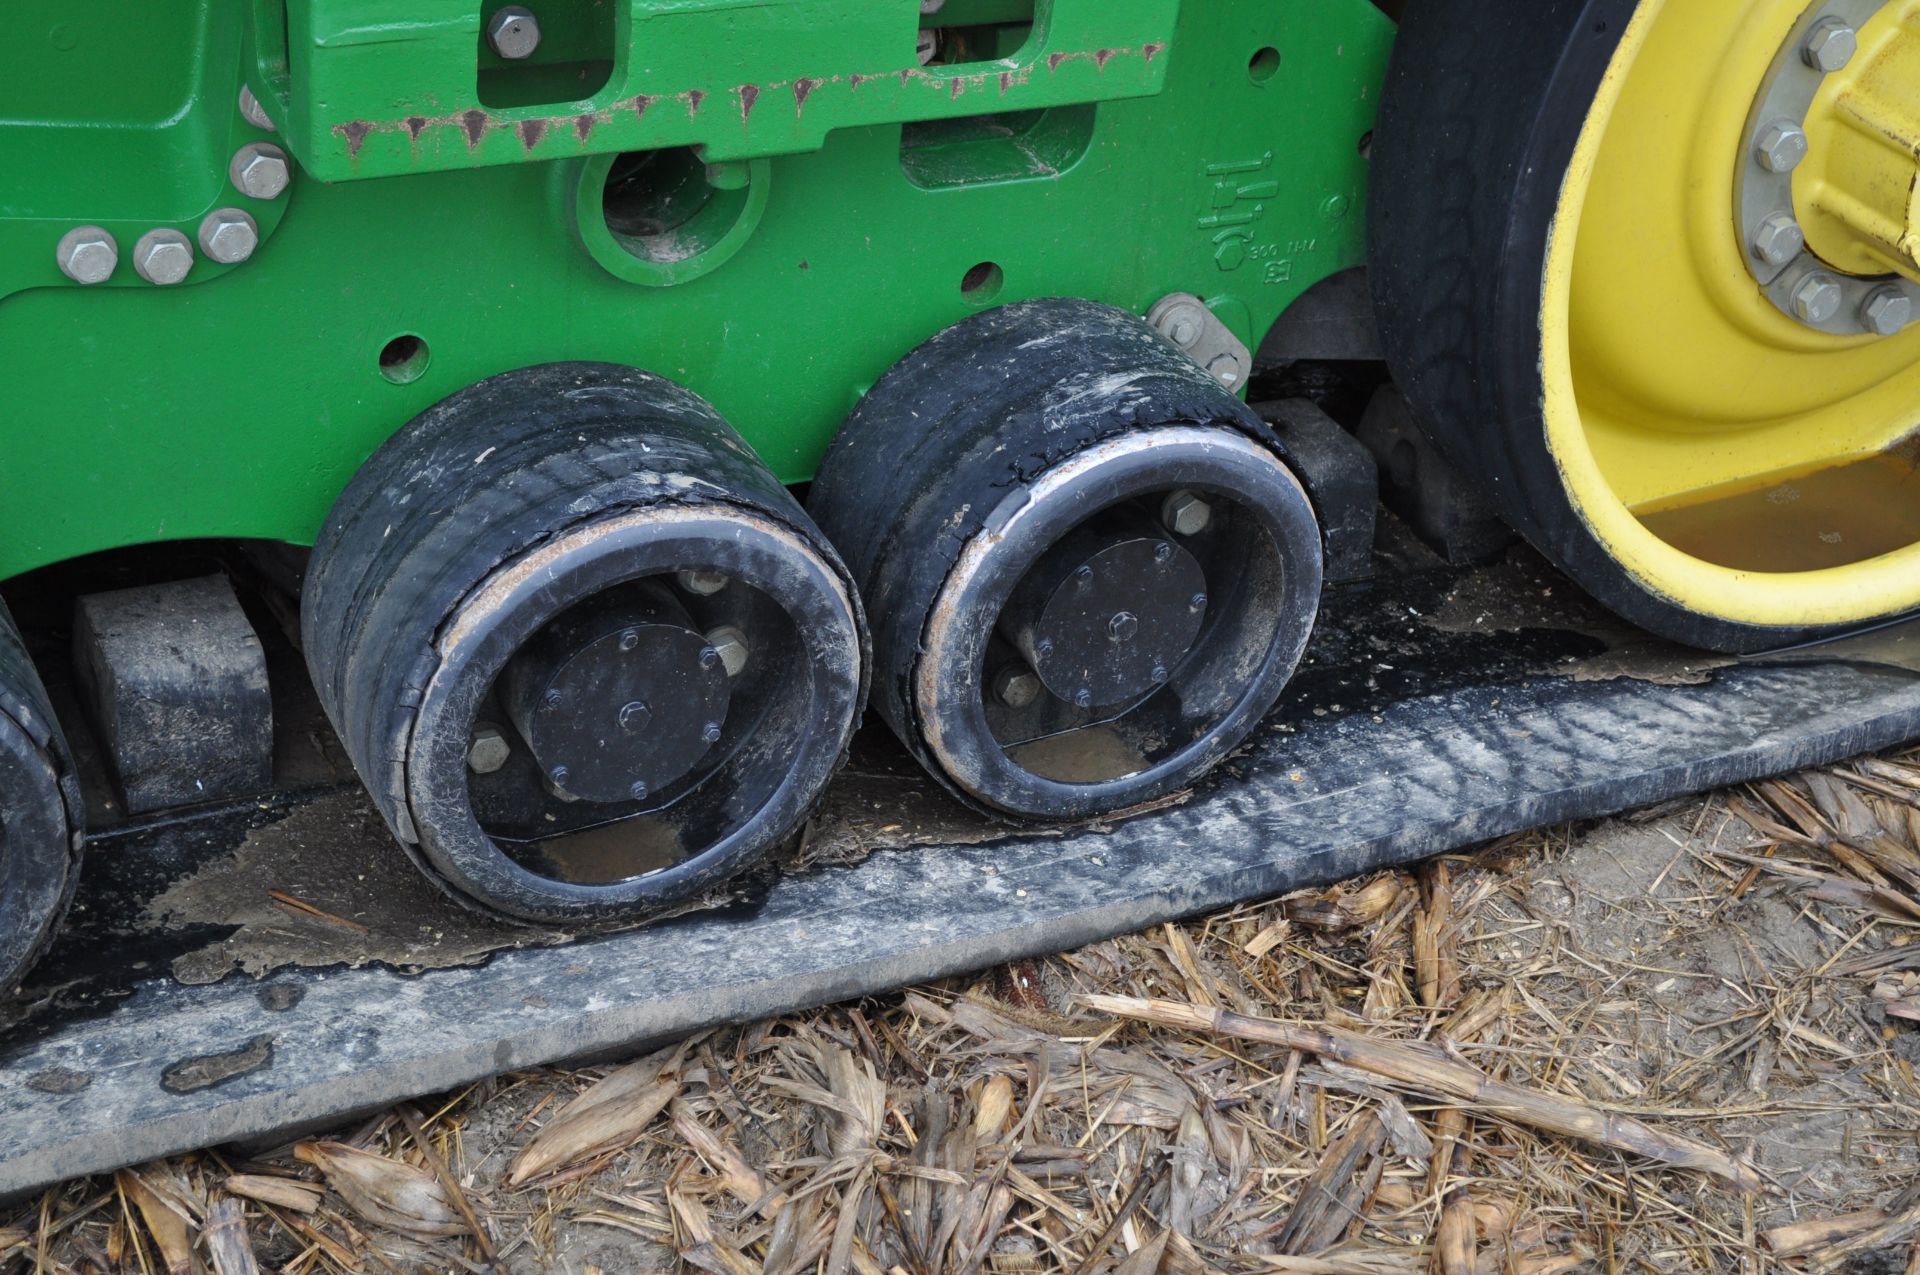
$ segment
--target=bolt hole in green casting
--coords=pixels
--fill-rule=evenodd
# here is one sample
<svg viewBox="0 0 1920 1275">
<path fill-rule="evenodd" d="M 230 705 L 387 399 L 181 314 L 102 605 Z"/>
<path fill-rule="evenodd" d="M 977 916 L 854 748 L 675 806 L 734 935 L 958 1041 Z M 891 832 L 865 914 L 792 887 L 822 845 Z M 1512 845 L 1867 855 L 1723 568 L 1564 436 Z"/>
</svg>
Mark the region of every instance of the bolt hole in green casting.
<svg viewBox="0 0 1920 1275">
<path fill-rule="evenodd" d="M 582 241 L 598 263 L 617 276 L 638 283 L 662 286 L 689 281 L 720 265 L 742 247 L 757 225 L 766 203 L 769 164 L 763 160 L 707 165 L 690 146 L 597 157 L 584 162 L 576 209 Z"/>
<path fill-rule="evenodd" d="M 986 261 L 974 265 L 963 276 L 961 290 L 963 297 L 972 304 L 984 305 L 998 296 L 1004 284 L 1004 272 L 997 263 Z"/>
<path fill-rule="evenodd" d="M 413 334 L 405 334 L 395 337 L 382 347 L 378 360 L 380 374 L 391 383 L 401 385 L 412 383 L 426 372 L 430 358 L 429 346 L 421 337 Z"/>
<path fill-rule="evenodd" d="M 1263 84 L 1270 80 L 1278 71 L 1281 63 L 1281 55 L 1278 49 L 1268 45 L 1258 50 L 1249 61 L 1249 75 L 1254 83 Z"/>
</svg>

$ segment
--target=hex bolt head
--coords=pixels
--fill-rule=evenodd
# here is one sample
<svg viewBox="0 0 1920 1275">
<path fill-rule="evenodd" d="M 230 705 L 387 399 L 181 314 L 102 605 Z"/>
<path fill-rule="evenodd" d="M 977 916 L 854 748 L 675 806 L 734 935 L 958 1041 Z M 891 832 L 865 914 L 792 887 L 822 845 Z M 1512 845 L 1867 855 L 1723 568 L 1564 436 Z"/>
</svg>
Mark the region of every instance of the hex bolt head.
<svg viewBox="0 0 1920 1275">
<path fill-rule="evenodd" d="M 1880 337 L 1891 337 L 1897 335 L 1913 322 L 1914 315 L 1914 301 L 1904 290 L 1896 286 L 1887 286 L 1874 290 L 1861 307 L 1862 322 L 1869 331 Z"/>
<path fill-rule="evenodd" d="M 234 186 L 243 193 L 256 199 L 269 200 L 276 198 L 287 188 L 290 180 L 290 168 L 285 151 L 271 143 L 253 142 L 238 148 L 230 162 L 229 175 Z"/>
<path fill-rule="evenodd" d="M 723 732 L 720 722 L 710 722 L 705 725 L 702 734 L 703 740 L 709 744 L 717 743 L 721 739 Z"/>
<path fill-rule="evenodd" d="M 1207 370 L 1223 387 L 1232 390 L 1238 388 L 1244 379 L 1245 373 L 1238 358 L 1229 353 L 1222 353 L 1210 361 Z"/>
<path fill-rule="evenodd" d="M 619 649 L 624 652 L 629 652 L 634 650 L 639 646 L 640 636 L 636 629 L 628 629 L 621 632 L 618 641 Z"/>
<path fill-rule="evenodd" d="M 1765 218 L 1756 231 L 1752 247 L 1755 257 L 1767 265 L 1778 267 L 1786 265 L 1797 257 L 1806 246 L 1805 232 L 1792 214 L 1785 212 L 1776 212 Z"/>
<path fill-rule="evenodd" d="M 1039 697 L 1043 688 L 1039 678 L 1030 668 L 1017 664 L 1004 667 L 995 675 L 994 692 L 997 699 L 1007 707 L 1018 710 L 1031 706 Z"/>
<path fill-rule="evenodd" d="M 239 91 L 238 106 L 242 116 L 250 125 L 267 132 L 275 132 L 276 128 L 272 120 L 268 117 L 261 104 L 249 88 L 243 84 Z"/>
<path fill-rule="evenodd" d="M 1794 312 L 1802 322 L 1812 325 L 1823 325 L 1833 320 L 1839 312 L 1844 300 L 1844 293 L 1839 283 L 1829 274 L 1815 272 L 1800 282 L 1793 290 L 1791 300 Z"/>
<path fill-rule="evenodd" d="M 492 722 L 479 722 L 472 731 L 467 761 L 469 768 L 477 774 L 492 774 L 502 769 L 511 757 L 512 746 L 504 730 Z"/>
<path fill-rule="evenodd" d="M 1803 128 L 1796 122 L 1785 118 L 1773 120 L 1762 126 L 1755 143 L 1755 159 L 1768 171 L 1778 174 L 1792 172 L 1807 156 L 1809 145 L 1808 138 Z"/>
<path fill-rule="evenodd" d="M 1081 688 L 1074 694 L 1074 704 L 1079 708 L 1085 710 L 1092 706 L 1093 698 L 1090 690 L 1086 688 Z"/>
<path fill-rule="evenodd" d="M 163 286 L 178 284 L 186 278 L 192 268 L 194 257 L 192 245 L 183 233 L 171 229 L 157 228 L 147 232 L 137 242 L 133 251 L 134 268 L 141 278 L 152 284 Z"/>
<path fill-rule="evenodd" d="M 725 573 L 710 569 L 693 569 L 677 572 L 676 580 L 681 590 L 696 596 L 711 596 L 724 590 L 731 581 Z"/>
<path fill-rule="evenodd" d="M 925 66 L 931 63 L 938 54 L 939 42 L 937 31 L 930 29 L 923 29 L 918 33 L 916 45 L 916 60 L 918 65 Z"/>
<path fill-rule="evenodd" d="M 114 236 L 98 226 L 80 226 L 65 233 L 56 247 L 56 261 L 61 272 L 76 283 L 87 285 L 105 282 L 117 268 L 118 250 Z"/>
<path fill-rule="evenodd" d="M 1206 315 L 1200 308 L 1189 303 L 1175 305 L 1161 315 L 1157 327 L 1160 333 L 1175 344 L 1183 348 L 1189 348 L 1204 336 Z"/>
<path fill-rule="evenodd" d="M 488 21 L 486 31 L 488 41 L 497 55 L 506 60 L 522 60 L 531 56 L 539 46 L 541 34 L 537 20 L 529 10 L 519 5 L 508 5 L 496 10 Z"/>
<path fill-rule="evenodd" d="M 729 677 L 737 677 L 746 667 L 750 658 L 750 648 L 743 632 L 734 626 L 723 626 L 708 632 L 705 636 L 710 648 L 717 653 Z"/>
<path fill-rule="evenodd" d="M 558 765 L 551 768 L 547 776 L 550 782 L 556 787 L 563 787 L 569 778 L 571 773 L 565 765 Z"/>
<path fill-rule="evenodd" d="M 1196 593 L 1190 598 L 1189 605 L 1191 610 L 1197 612 L 1204 611 L 1208 605 L 1209 599 L 1205 593 Z"/>
<path fill-rule="evenodd" d="M 643 781 L 636 781 L 631 784 L 629 792 L 632 799 L 638 801 L 645 800 L 648 794 L 648 785 Z"/>
<path fill-rule="evenodd" d="M 1108 630 L 1110 640 L 1116 643 L 1124 643 L 1132 640 L 1139 632 L 1139 621 L 1137 616 L 1130 612 L 1123 611 L 1117 613 L 1110 618 Z"/>
<path fill-rule="evenodd" d="M 245 260 L 253 254 L 259 242 L 258 228 L 254 218 L 243 210 L 235 208 L 221 208 L 209 213 L 200 224 L 197 237 L 202 253 L 210 260 L 220 264 L 234 264 Z"/>
<path fill-rule="evenodd" d="M 1831 16 L 1819 20 L 1809 32 L 1802 46 L 1802 58 L 1809 67 L 1827 74 L 1838 72 L 1851 62 L 1858 50 L 1858 39 L 1856 30 L 1842 18 Z"/>
<path fill-rule="evenodd" d="M 1201 533 L 1210 525 L 1212 514 L 1211 506 L 1192 491 L 1175 491 L 1165 499 L 1162 509 L 1162 522 L 1174 533 L 1181 536 L 1192 536 Z"/>
<path fill-rule="evenodd" d="M 622 707 L 618 715 L 618 724 L 625 731 L 632 733 L 645 730 L 652 721 L 651 708 L 643 701 L 636 700 Z"/>
</svg>

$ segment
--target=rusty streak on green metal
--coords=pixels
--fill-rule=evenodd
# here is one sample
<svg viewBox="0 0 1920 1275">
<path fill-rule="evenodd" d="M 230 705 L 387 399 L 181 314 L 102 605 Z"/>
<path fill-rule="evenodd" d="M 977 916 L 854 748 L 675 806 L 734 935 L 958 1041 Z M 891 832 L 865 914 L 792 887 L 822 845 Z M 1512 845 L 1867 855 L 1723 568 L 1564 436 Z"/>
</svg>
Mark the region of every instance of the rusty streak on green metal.
<svg viewBox="0 0 1920 1275">
<path fill-rule="evenodd" d="M 917 0 L 633 1 L 619 13 L 607 94 L 713 85 L 698 115 L 677 105 L 524 148 L 511 127 L 415 148 L 405 134 L 368 133 L 356 161 L 332 127 L 379 104 L 386 120 L 466 105 L 490 56 L 478 51 L 480 0 L 293 0 L 285 9 L 305 32 L 285 64 L 270 39 L 279 0 L 216 0 L 130 7 L 113 0 L 17 0 L 10 84 L 0 106 L 0 343 L 7 387 L 0 401 L 0 577 L 120 544 L 220 535 L 308 542 L 340 489 L 378 443 L 424 407 L 489 374 L 542 361 L 597 358 L 653 369 L 706 395 L 787 482 L 805 481 L 861 389 L 921 340 L 985 305 L 1050 294 L 1092 297 L 1140 312 L 1171 291 L 1197 292 L 1250 345 L 1307 286 L 1362 259 L 1363 155 L 1393 26 L 1366 0 L 1040 0 L 1028 33 L 1020 0 L 947 0 L 952 20 L 979 15 L 953 47 L 966 52 L 1136 50 L 1034 70 L 1010 87 L 937 91 L 899 69 L 919 21 Z M 199 260 L 186 284 L 161 289 L 134 277 L 129 250 L 144 227 L 192 228 L 209 207 L 244 205 L 262 221 L 259 250 L 234 267 Z M 637 142 L 703 147 L 663 152 L 660 172 L 714 184 L 665 232 L 608 225 L 598 192 L 611 152 Z M 279 200 L 249 202 L 227 183 L 226 159 L 242 140 L 287 141 L 297 157 L 359 176 L 330 184 L 303 165 Z M 115 231 L 123 259 L 111 283 L 82 288 L 54 268 L 54 247 L 64 230 L 93 222 Z M 599 0 L 534 0 L 558 56 L 573 58 L 597 33 Z M 276 99 L 277 134 L 241 122 L 235 100 L 244 74 Z M 885 81 L 817 88 L 798 111 L 792 83 L 890 69 Z M 426 353 L 382 373 L 381 349 L 410 334 Z M 744 119 L 732 86 L 787 84 Z M 351 80 L 309 81 L 310 60 L 338 54 Z M 973 266 L 997 264 L 999 287 L 962 293 Z M 538 68 L 493 93 L 541 92 L 549 73 Z M 503 119 L 561 115 L 536 103 L 487 109 Z M 566 14 L 587 21 L 570 44 Z M 387 14 L 358 23 L 318 15 Z M 765 156 L 703 169 L 701 160 Z"/>
</svg>

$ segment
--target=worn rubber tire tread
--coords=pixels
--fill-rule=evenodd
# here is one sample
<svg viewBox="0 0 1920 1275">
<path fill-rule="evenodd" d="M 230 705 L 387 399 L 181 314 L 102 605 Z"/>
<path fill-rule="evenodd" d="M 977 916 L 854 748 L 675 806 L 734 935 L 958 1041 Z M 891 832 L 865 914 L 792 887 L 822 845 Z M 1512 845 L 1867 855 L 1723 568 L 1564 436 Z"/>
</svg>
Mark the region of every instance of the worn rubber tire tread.
<svg viewBox="0 0 1920 1275">
<path fill-rule="evenodd" d="M 923 343 L 890 369 L 863 398 L 835 436 L 809 494 L 808 510 L 845 559 L 865 602 L 873 639 L 872 704 L 926 769 L 965 803 L 997 818 L 1008 818 L 954 785 L 924 741 L 910 686 L 928 616 L 965 545 L 977 535 L 1004 497 L 1029 478 L 1105 439 L 1144 425 L 1204 424 L 1237 430 L 1283 456 L 1284 450 L 1269 425 L 1134 315 L 1099 302 L 1057 298 L 1010 304 L 972 316 Z M 1008 438 L 1024 439 L 1024 451 L 1005 446 Z"/>
<path fill-rule="evenodd" d="M 1609 66 L 1636 11 L 1636 0 L 1531 0 L 1527 4 L 1489 5 L 1480 0 L 1423 0 L 1408 9 L 1396 42 L 1375 134 L 1369 214 L 1369 269 L 1384 348 L 1397 382 L 1431 439 L 1518 532 L 1604 605 L 1646 629 L 1689 645 L 1736 652 L 1760 651 L 1831 636 L 1843 628 L 1750 625 L 1699 614 L 1632 575 L 1609 552 L 1574 508 L 1547 443 L 1541 362 L 1541 319 L 1548 241 L 1574 151 Z"/>
<path fill-rule="evenodd" d="M 0 999 L 10 995 L 53 940 L 78 883 L 83 840 L 80 834 L 82 807 L 68 748 L 19 632 L 4 604 L 0 604 Z"/>
<path fill-rule="evenodd" d="M 339 497 L 318 539 L 303 594 L 302 641 L 319 696 L 384 818 L 418 865 L 455 899 L 485 907 L 445 880 L 420 853 L 408 806 L 406 767 L 414 710 L 439 661 L 434 641 L 465 599 L 495 571 L 544 541 L 584 524 L 643 507 L 712 505 L 751 509 L 808 541 L 844 581 L 846 570 L 792 496 L 704 400 L 666 379 L 620 365 L 564 362 L 505 373 L 462 390 L 416 417 L 373 454 Z"/>
</svg>

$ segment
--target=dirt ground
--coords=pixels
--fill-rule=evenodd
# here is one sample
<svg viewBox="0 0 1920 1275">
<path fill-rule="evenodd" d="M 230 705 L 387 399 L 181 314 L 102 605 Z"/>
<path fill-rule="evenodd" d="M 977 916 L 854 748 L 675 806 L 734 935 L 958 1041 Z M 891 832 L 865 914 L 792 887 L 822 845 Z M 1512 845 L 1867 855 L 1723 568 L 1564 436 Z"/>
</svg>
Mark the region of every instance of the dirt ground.
<svg viewBox="0 0 1920 1275">
<path fill-rule="evenodd" d="M 1364 1275 L 1412 1272 L 1920 1271 L 1920 943 L 1920 753 L 1876 758 L 1594 824 L 1544 830 L 1420 867 L 1281 898 L 985 974 L 696 1037 L 620 1065 L 514 1073 L 291 1147 L 209 1151 L 55 1189 L 0 1220 L 0 1272 L 173 1270 L 623 1272 L 1287 1272 Z"/>
</svg>

